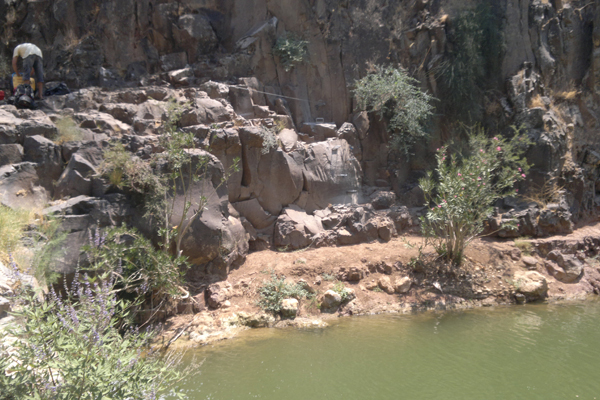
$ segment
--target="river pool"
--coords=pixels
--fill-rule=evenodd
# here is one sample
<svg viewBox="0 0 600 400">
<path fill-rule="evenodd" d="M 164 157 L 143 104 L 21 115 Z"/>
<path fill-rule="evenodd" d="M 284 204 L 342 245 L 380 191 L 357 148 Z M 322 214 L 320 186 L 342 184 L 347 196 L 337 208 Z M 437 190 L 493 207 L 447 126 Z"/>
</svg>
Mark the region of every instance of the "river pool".
<svg viewBox="0 0 600 400">
<path fill-rule="evenodd" d="M 183 390 L 194 400 L 206 399 L 225 400 L 260 398 L 281 400 L 330 399 L 528 399 L 600 399 L 600 301 L 595 299 L 587 302 L 486 308 L 472 310 L 404 315 L 387 315 L 347 318 L 333 321 L 328 328 L 311 330 L 277 329 L 256 329 L 245 332 L 237 338 L 194 350 L 197 357 L 205 360 L 199 371 L 186 381 Z"/>
</svg>

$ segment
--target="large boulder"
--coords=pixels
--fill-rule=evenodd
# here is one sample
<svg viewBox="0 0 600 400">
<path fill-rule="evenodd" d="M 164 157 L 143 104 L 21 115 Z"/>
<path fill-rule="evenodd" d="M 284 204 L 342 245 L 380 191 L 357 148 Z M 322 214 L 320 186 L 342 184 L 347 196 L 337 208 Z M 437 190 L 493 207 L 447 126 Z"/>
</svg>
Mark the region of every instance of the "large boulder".
<svg viewBox="0 0 600 400">
<path fill-rule="evenodd" d="M 189 85 L 191 79 L 194 75 L 194 71 L 190 66 L 185 68 L 171 71 L 168 74 L 169 80 L 173 85 L 184 86 Z"/>
<path fill-rule="evenodd" d="M 19 139 L 19 134 L 16 128 L 16 126 L 20 124 L 22 120 L 14 115 L 7 109 L 0 109 L 0 144 L 10 144 L 17 143 Z"/>
<path fill-rule="evenodd" d="M 44 209 L 42 213 L 45 215 L 61 216 L 61 221 L 62 229 L 70 231 L 85 230 L 92 224 L 99 227 L 116 226 L 131 222 L 131 218 L 133 214 L 133 210 L 125 195 L 121 194 L 111 194 L 100 198 L 81 195 L 58 203 Z M 82 221 L 76 224 L 75 221 Z M 87 225 L 83 222 L 89 222 Z"/>
<path fill-rule="evenodd" d="M 53 192 L 55 183 L 61 175 L 63 167 L 61 147 L 45 137 L 38 135 L 33 136 L 29 136 L 24 139 L 25 159 L 27 161 L 33 162 L 37 164 L 37 172 L 40 179 L 40 185 L 44 187 L 49 193 Z"/>
<path fill-rule="evenodd" d="M 19 163 L 23 161 L 23 147 L 19 144 L 14 143 L 12 144 L 0 144 L 0 166 L 11 164 Z"/>
<path fill-rule="evenodd" d="M 148 99 L 137 107 L 136 113 L 133 116 L 132 125 L 136 133 L 141 135 L 150 134 L 158 134 L 163 124 L 163 120 L 166 120 L 168 107 L 166 102 L 156 100 L 152 99 Z"/>
<path fill-rule="evenodd" d="M 284 151 L 289 152 L 295 149 L 297 145 L 298 141 L 298 135 L 296 131 L 291 129 L 284 129 L 278 133 L 278 138 Z"/>
<path fill-rule="evenodd" d="M 371 203 L 376 210 L 389 209 L 394 203 L 396 199 L 395 193 L 391 191 L 379 191 L 370 196 L 372 200 Z"/>
<path fill-rule="evenodd" d="M 205 98 L 197 98 L 192 106 L 183 112 L 179 123 L 181 127 L 185 127 L 202 124 L 210 124 L 224 122 L 231 120 L 231 115 L 226 107 L 221 102 L 209 98 L 204 94 Z"/>
<path fill-rule="evenodd" d="M 46 190 L 39 185 L 39 178 L 36 169 L 36 163 L 24 162 L 23 163 L 8 165 L 0 167 L 0 203 L 11 208 L 39 208 L 46 204 L 47 200 Z"/>
<path fill-rule="evenodd" d="M 55 196 L 61 198 L 82 195 L 92 196 L 93 190 L 93 186 L 92 177 L 97 174 L 97 169 L 103 161 L 103 153 L 106 143 L 92 142 L 87 146 L 81 148 L 71 155 L 67 166 L 61 175 L 56 185 Z"/>
<path fill-rule="evenodd" d="M 342 139 L 331 139 L 326 141 L 314 143 L 307 146 L 304 155 L 303 169 L 304 185 L 302 193 L 295 203 L 308 212 L 325 208 L 330 204 L 351 204 L 356 202 L 356 191 L 359 187 L 362 174 L 360 165 L 354 156 L 347 142 Z"/>
<path fill-rule="evenodd" d="M 342 298 L 340 294 L 335 291 L 331 290 L 327 290 L 323 295 L 321 299 L 321 311 L 331 311 L 337 309 L 342 302 Z"/>
<path fill-rule="evenodd" d="M 110 136 L 120 135 L 132 132 L 132 127 L 118 120 L 108 113 L 91 110 L 85 110 L 87 111 L 74 114 L 74 120 L 78 122 L 80 128 L 90 129 L 93 132 L 100 133 L 104 133 Z"/>
<path fill-rule="evenodd" d="M 207 17 L 201 14 L 186 14 L 181 16 L 177 22 L 177 26 L 173 26 L 173 36 L 178 46 L 184 49 L 187 53 L 189 62 L 194 63 L 199 55 L 208 54 L 215 50 L 218 45 L 218 39 Z"/>
<path fill-rule="evenodd" d="M 49 263 L 49 270 L 64 276 L 67 280 L 71 279 L 77 269 L 88 264 L 88 255 L 82 251 L 82 246 L 89 244 L 90 237 L 101 232 L 97 230 L 105 227 L 118 226 L 132 223 L 133 210 L 126 197 L 121 194 L 111 194 L 100 198 L 85 196 L 78 196 L 65 201 L 57 201 L 51 206 L 44 209 L 41 213 L 46 216 L 54 216 L 60 222 L 58 230 L 66 235 L 64 243 L 69 244 L 55 253 Z"/>
<path fill-rule="evenodd" d="M 206 125 L 193 125 L 184 129 L 194 133 L 196 138 L 204 140 L 204 145 L 210 148 L 210 152 L 216 156 L 223 165 L 228 176 L 227 183 L 230 203 L 238 202 L 242 198 L 241 194 L 244 189 L 242 186 L 242 182 L 244 170 L 239 163 L 242 158 L 242 146 L 238 131 L 239 130 L 231 128 L 223 129 L 211 129 Z"/>
<path fill-rule="evenodd" d="M 182 226 L 190 223 L 189 228 L 182 238 L 181 248 L 183 255 L 187 256 L 191 263 L 197 265 L 206 265 L 210 272 L 221 274 L 226 274 L 231 266 L 237 265 L 243 261 L 248 250 L 248 239 L 247 234 L 240 220 L 229 214 L 227 185 L 223 184 L 224 174 L 223 166 L 215 156 L 202 150 L 195 149 L 190 151 L 193 164 L 197 165 L 201 159 L 207 160 L 202 175 L 193 178 L 191 186 L 187 187 L 188 198 L 184 196 L 184 191 L 179 186 L 173 202 L 174 207 L 171 219 L 171 226 Z M 193 210 L 199 207 L 201 199 L 206 199 L 202 213 L 197 217 L 191 220 Z M 187 201 L 192 201 L 191 209 L 185 219 L 180 219 Z M 184 176 L 184 181 L 189 182 L 188 176 Z"/>
<path fill-rule="evenodd" d="M 27 115 L 23 115 L 24 120 L 17 127 L 21 141 L 27 138 L 25 137 L 39 135 L 48 138 L 52 138 L 56 137 L 58 130 L 52 121 L 42 111 L 37 111 Z"/>
<path fill-rule="evenodd" d="M 107 104 L 102 104 L 100 107 L 100 111 L 108 114 L 120 121 L 129 125 L 133 125 L 133 119 L 139 109 L 136 105 L 127 103 L 109 103 Z"/>
<path fill-rule="evenodd" d="M 17 129 L 12 125 L 1 125 L 2 116 L 0 114 L 0 144 L 13 144 L 18 142 L 19 135 Z"/>
<path fill-rule="evenodd" d="M 54 138 L 58 132 L 57 128 L 45 113 L 41 111 L 25 110 L 17 110 L 13 105 L 0 109 L 0 144 L 22 143 L 24 139 L 28 136 L 40 135 L 49 138 Z"/>
<path fill-rule="evenodd" d="M 576 257 L 572 255 L 566 255 L 556 250 L 552 250 L 547 256 L 548 259 L 556 263 L 558 267 L 552 263 L 546 263 L 547 268 L 552 275 L 558 280 L 568 283 L 574 282 L 582 275 L 584 268 L 583 263 Z"/>
<path fill-rule="evenodd" d="M 223 83 L 211 81 L 208 81 L 201 85 L 200 89 L 207 93 L 210 98 L 215 99 L 223 98 L 227 98 L 229 94 L 229 86 Z"/>
<path fill-rule="evenodd" d="M 355 126 L 350 123 L 346 122 L 337 130 L 337 136 L 342 139 L 346 140 L 350 146 L 352 152 L 355 157 L 360 162 L 362 158 L 362 152 L 361 148 L 359 135 L 357 130 Z"/>
<path fill-rule="evenodd" d="M 295 318 L 298 312 L 299 304 L 298 300 L 294 298 L 290 298 L 282 300 L 281 307 L 281 314 L 283 318 L 286 318 L 291 319 Z"/>
<path fill-rule="evenodd" d="M 299 249 L 310 245 L 313 237 L 323 231 L 323 228 L 320 217 L 309 215 L 303 210 L 297 206 L 291 205 L 283 210 L 281 214 L 278 218 L 275 226 L 274 241 L 275 246 L 291 249 Z"/>
<path fill-rule="evenodd" d="M 316 142 L 320 142 L 330 138 L 334 138 L 338 136 L 337 128 L 335 123 L 321 123 L 305 122 L 302 126 L 300 130 L 303 135 L 301 135 L 302 139 L 308 143 Z"/>
<path fill-rule="evenodd" d="M 349 268 L 349 270 L 346 275 L 346 280 L 352 282 L 357 282 L 359 281 L 365 277 L 365 268 L 361 265 L 357 265 L 359 266 L 353 266 Z"/>
<path fill-rule="evenodd" d="M 256 229 L 263 229 L 274 224 L 277 218 L 264 210 L 256 198 L 254 198 L 249 200 L 235 203 L 232 204 L 235 209 L 239 212 L 241 216 L 245 217 L 252 225 Z"/>
<path fill-rule="evenodd" d="M 572 233 L 573 231 L 572 214 L 565 208 L 558 207 L 554 208 L 548 208 L 541 211 L 538 220 L 538 236 L 547 236 Z"/>
<path fill-rule="evenodd" d="M 548 285 L 544 276 L 535 271 L 517 271 L 515 274 L 513 279 L 516 291 L 524 295 L 529 300 L 537 300 L 546 297 L 548 289 Z"/>
<path fill-rule="evenodd" d="M 239 135 L 243 149 L 242 165 L 243 171 L 240 182 L 242 188 L 239 194 L 241 200 L 245 200 L 251 197 L 256 197 L 264 210 L 272 215 L 279 215 L 283 207 L 293 203 L 301 193 L 303 185 L 303 175 L 302 170 L 303 158 L 301 154 L 297 152 L 287 153 L 277 148 L 269 148 L 265 142 L 265 132 L 259 127 L 242 127 L 239 131 Z"/>
<path fill-rule="evenodd" d="M 68 197 L 82 195 L 92 196 L 92 177 L 97 172 L 94 165 L 86 158 L 82 154 L 76 153 L 71 157 L 68 165 L 58 181 L 56 188 L 56 195 L 59 197 Z"/>
<path fill-rule="evenodd" d="M 214 309 L 221 308 L 224 304 L 232 295 L 232 285 L 228 282 L 218 282 L 213 284 L 209 285 L 205 292 L 205 300 L 209 307 Z"/>
<path fill-rule="evenodd" d="M 394 285 L 393 283 L 395 293 L 403 294 L 407 293 L 410 289 L 412 284 L 412 280 L 410 277 L 406 276 L 405 277 L 399 278 L 395 280 Z"/>
<path fill-rule="evenodd" d="M 385 217 L 377 218 L 375 221 L 377 225 L 378 234 L 379 238 L 385 242 L 390 241 L 392 237 L 397 235 L 397 230 L 396 232 L 395 226 L 391 219 Z"/>
<path fill-rule="evenodd" d="M 395 293 L 395 288 L 390 279 L 388 276 L 383 276 L 379 278 L 378 283 L 379 288 L 385 292 L 389 294 L 391 294 Z"/>
<path fill-rule="evenodd" d="M 331 204 L 343 204 L 356 202 L 361 172 L 359 165 L 345 140 L 334 139 L 292 149 L 295 145 L 290 142 L 288 148 L 284 149 L 268 146 L 266 140 L 267 132 L 257 127 L 241 127 L 238 132 L 242 147 L 242 173 L 239 177 L 240 191 L 234 193 L 230 192 L 231 202 L 237 202 L 256 198 L 264 211 L 272 215 L 279 215 L 284 207 L 294 204 L 310 213 L 327 207 Z"/>
</svg>

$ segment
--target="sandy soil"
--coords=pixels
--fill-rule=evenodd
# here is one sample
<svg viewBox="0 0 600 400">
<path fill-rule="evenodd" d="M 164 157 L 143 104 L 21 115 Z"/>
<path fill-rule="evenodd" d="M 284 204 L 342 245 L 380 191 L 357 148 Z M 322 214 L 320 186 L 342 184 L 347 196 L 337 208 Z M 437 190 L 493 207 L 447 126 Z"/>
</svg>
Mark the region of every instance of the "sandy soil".
<svg viewBox="0 0 600 400">
<path fill-rule="evenodd" d="M 421 238 L 410 233 L 393 239 L 387 243 L 375 242 L 343 247 L 328 247 L 291 252 L 282 252 L 267 250 L 249 254 L 245 263 L 238 269 L 231 271 L 226 281 L 216 284 L 222 305 L 217 309 L 209 309 L 203 291 L 195 296 L 195 304 L 180 305 L 181 314 L 168 319 L 162 340 L 166 342 L 176 337 L 183 343 L 202 344 L 232 336 L 245 326 L 259 327 L 322 326 L 327 319 L 343 316 L 391 312 L 411 312 L 432 309 L 465 308 L 516 303 L 514 275 L 517 271 L 534 270 L 543 275 L 548 283 L 548 295 L 544 301 L 581 299 L 600 289 L 600 264 L 595 257 L 600 250 L 591 244 L 594 237 L 596 244 L 600 236 L 600 222 L 596 220 L 580 226 L 571 234 L 543 239 L 500 240 L 488 238 L 478 239 L 467 248 L 465 262 L 459 267 L 453 267 L 437 259 L 432 248 L 424 248 L 424 263 L 411 263 L 418 255 L 418 247 L 422 242 Z M 297 318 L 291 321 L 264 314 L 257 305 L 258 290 L 273 274 L 284 276 L 291 284 L 303 279 L 316 293 L 316 301 L 301 300 Z M 558 249 L 566 254 L 575 254 L 585 263 L 583 275 L 573 283 L 563 283 L 551 276 L 545 266 L 545 256 L 550 249 Z M 356 298 L 332 312 L 322 312 L 318 307 L 322 294 L 339 282 L 354 290 Z M 401 277 L 409 277 L 414 283 L 406 294 L 389 294 L 380 289 L 379 280 L 387 276 L 392 283 Z M 351 267 L 364 271 L 365 276 L 359 282 L 348 282 L 343 278 Z"/>
</svg>

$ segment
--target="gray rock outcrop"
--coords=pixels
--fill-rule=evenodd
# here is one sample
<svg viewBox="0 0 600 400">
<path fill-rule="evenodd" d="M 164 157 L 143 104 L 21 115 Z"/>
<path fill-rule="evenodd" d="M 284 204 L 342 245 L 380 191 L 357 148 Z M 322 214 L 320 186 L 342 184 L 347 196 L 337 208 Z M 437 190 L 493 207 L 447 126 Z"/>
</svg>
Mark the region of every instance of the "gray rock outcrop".
<svg viewBox="0 0 600 400">
<path fill-rule="evenodd" d="M 568 283 L 571 283 L 577 280 L 582 274 L 584 269 L 584 265 L 578 258 L 573 255 L 566 255 L 557 250 L 553 250 L 547 255 L 548 261 L 545 263 L 548 270 L 557 280 Z"/>
</svg>

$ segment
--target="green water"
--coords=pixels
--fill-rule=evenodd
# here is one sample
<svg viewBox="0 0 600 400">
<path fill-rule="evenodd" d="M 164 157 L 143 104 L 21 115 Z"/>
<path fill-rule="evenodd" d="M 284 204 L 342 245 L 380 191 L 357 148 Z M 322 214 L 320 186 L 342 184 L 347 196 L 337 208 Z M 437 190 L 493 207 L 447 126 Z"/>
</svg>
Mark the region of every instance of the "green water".
<svg viewBox="0 0 600 400">
<path fill-rule="evenodd" d="M 196 356 L 206 359 L 199 374 L 188 379 L 184 389 L 193 400 L 206 399 L 232 400 L 253 398 L 286 400 L 303 399 L 570 399 L 600 399 L 600 301 L 564 305 L 533 305 L 414 315 L 360 317 L 337 320 L 328 328 L 313 330 L 292 330 L 262 329 L 249 331 L 236 339 L 197 349 Z"/>
</svg>

